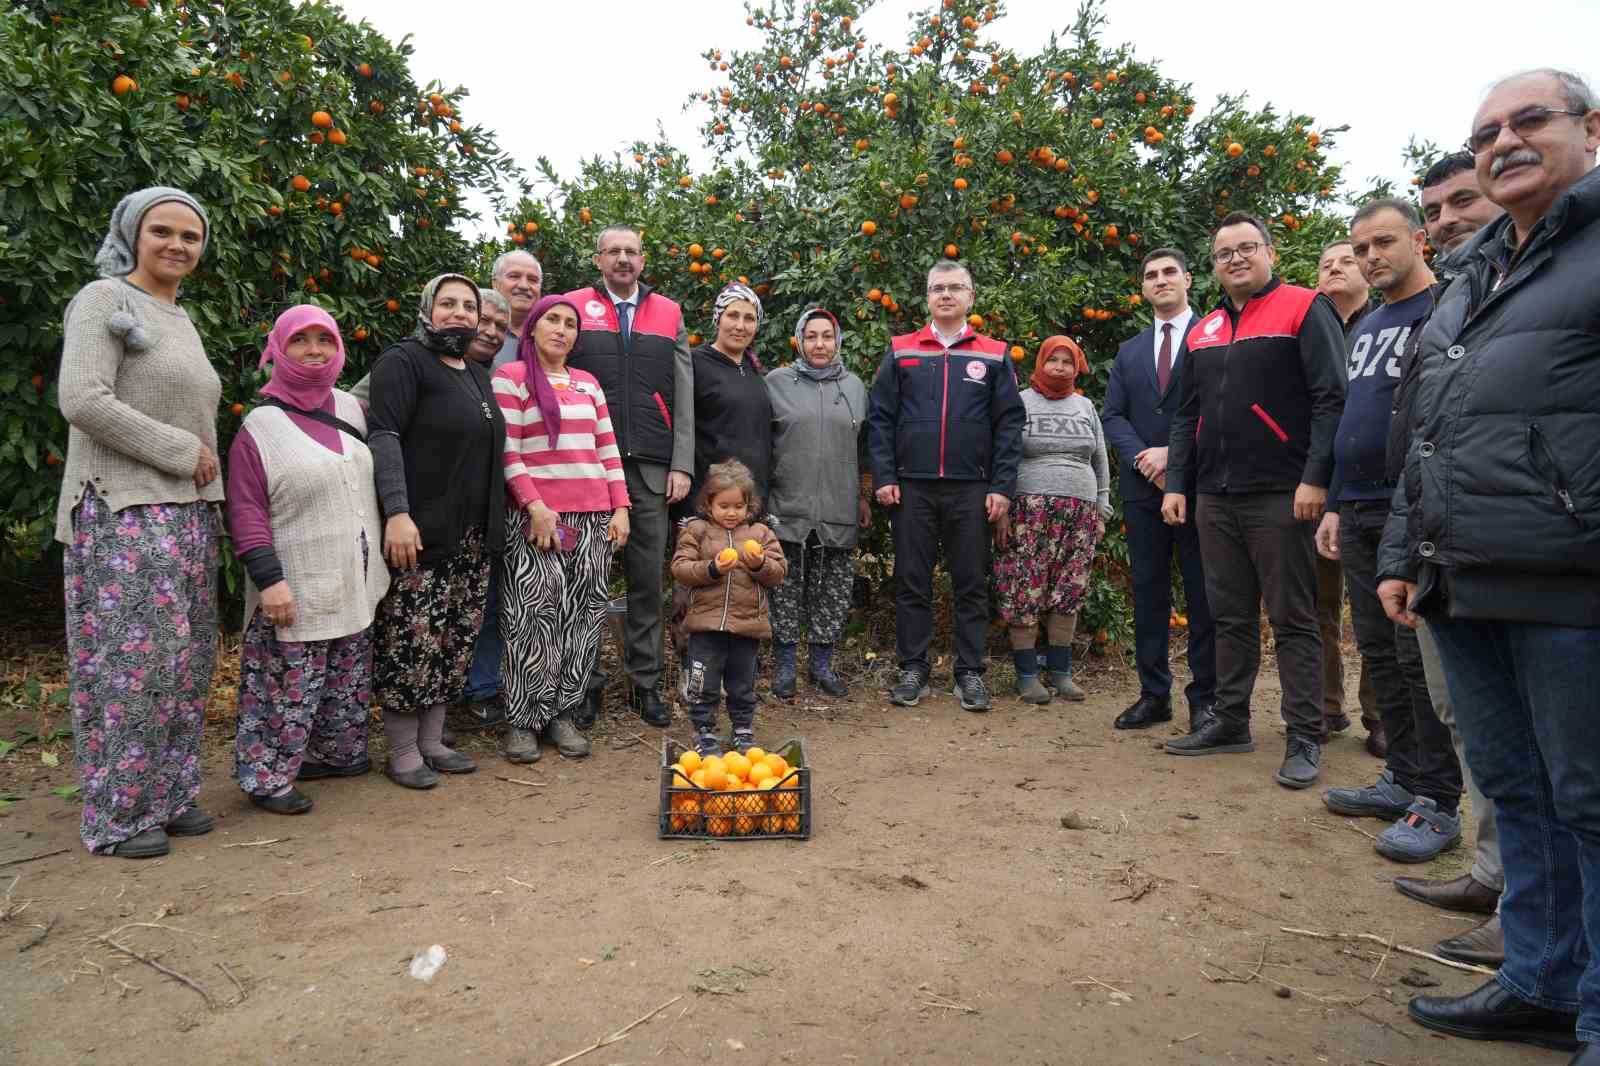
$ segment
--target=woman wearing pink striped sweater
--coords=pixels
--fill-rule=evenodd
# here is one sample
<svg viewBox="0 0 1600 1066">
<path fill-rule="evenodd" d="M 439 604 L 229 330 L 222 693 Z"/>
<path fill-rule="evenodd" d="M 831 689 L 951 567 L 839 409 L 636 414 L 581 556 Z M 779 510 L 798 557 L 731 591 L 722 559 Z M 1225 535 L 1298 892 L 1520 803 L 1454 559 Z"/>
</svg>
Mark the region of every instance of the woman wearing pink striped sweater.
<svg viewBox="0 0 1600 1066">
<path fill-rule="evenodd" d="M 524 321 L 517 359 L 494 373 L 493 388 L 506 422 L 507 543 L 500 606 L 504 642 L 503 683 L 509 729 L 504 755 L 513 763 L 537 762 L 541 734 L 567 758 L 588 755 L 589 745 L 570 718 L 585 700 L 585 683 L 598 652 L 612 550 L 624 546 L 629 534 L 629 500 L 605 396 L 593 375 L 565 366 L 579 333 L 579 312 L 566 296 L 554 295 L 540 299 Z"/>
</svg>

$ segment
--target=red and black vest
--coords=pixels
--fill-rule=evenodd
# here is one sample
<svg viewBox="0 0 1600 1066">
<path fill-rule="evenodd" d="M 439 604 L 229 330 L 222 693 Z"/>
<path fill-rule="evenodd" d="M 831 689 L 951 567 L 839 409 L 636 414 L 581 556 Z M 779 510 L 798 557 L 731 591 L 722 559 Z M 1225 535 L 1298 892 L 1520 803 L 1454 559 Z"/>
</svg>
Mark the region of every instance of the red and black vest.
<svg viewBox="0 0 1600 1066">
<path fill-rule="evenodd" d="M 603 390 L 611 413 L 613 427 L 621 457 L 669 465 L 673 457 L 674 364 L 676 343 L 682 331 L 681 306 L 640 283 L 628 344 L 623 345 L 614 298 L 602 287 L 587 287 L 567 294 L 580 311 L 580 335 L 567 361 L 570 366 L 593 374 Z"/>
</svg>

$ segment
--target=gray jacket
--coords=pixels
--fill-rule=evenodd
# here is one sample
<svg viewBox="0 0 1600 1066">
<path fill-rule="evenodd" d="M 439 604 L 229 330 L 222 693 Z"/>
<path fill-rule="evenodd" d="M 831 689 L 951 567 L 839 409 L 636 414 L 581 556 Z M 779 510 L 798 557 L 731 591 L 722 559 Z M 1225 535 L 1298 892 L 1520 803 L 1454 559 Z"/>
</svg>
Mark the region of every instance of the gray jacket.
<svg viewBox="0 0 1600 1066">
<path fill-rule="evenodd" d="M 860 472 L 865 469 L 864 454 L 867 393 L 862 381 L 848 370 L 837 380 L 818 382 L 787 366 L 769 372 L 765 379 L 772 405 L 772 471 L 767 510 L 775 519 L 774 530 L 781 541 L 803 544 L 814 531 L 824 547 L 853 548 L 856 544 Z"/>
</svg>

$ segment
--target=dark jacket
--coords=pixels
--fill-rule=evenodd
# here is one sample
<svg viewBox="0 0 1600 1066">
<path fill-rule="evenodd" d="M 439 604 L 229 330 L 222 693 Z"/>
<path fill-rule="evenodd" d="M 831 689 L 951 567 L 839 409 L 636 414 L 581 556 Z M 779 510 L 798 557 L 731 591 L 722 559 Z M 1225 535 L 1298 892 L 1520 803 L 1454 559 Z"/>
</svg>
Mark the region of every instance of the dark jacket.
<svg viewBox="0 0 1600 1066">
<path fill-rule="evenodd" d="M 985 481 L 993 492 L 1012 497 L 1022 450 L 1021 439 L 1026 416 L 1004 343 L 969 330 L 947 350 L 928 325 L 915 333 L 895 337 L 875 376 L 869 399 L 868 456 L 876 488 L 898 484 L 902 478 Z"/>
<path fill-rule="evenodd" d="M 427 566 L 453 555 L 468 527 L 484 527 L 486 546 L 495 553 L 503 546 L 505 422 L 493 390 L 488 368 L 467 358 L 464 371 L 452 370 L 418 340 L 406 339 L 385 350 L 373 366 L 368 426 L 380 503 L 386 517 L 407 512 L 418 529 L 423 548 L 418 561 Z"/>
<path fill-rule="evenodd" d="M 1418 606 L 1456 618 L 1494 619 L 1578 626 L 1600 626 L 1600 304 L 1593 296 L 1600 284 L 1600 171 L 1591 171 L 1557 199 L 1514 253 L 1506 244 L 1509 217 L 1487 225 L 1464 249 L 1465 270 L 1443 294 L 1424 333 L 1413 427 L 1402 480 L 1380 548 L 1378 575 L 1418 581 Z"/>
<path fill-rule="evenodd" d="M 1301 483 L 1326 488 L 1331 475 L 1333 439 L 1343 404 L 1343 330 L 1331 301 L 1311 290 L 1286 284 L 1274 277 L 1238 311 L 1226 297 L 1223 305 L 1191 326 L 1187 340 L 1189 359 L 1183 378 L 1183 400 L 1171 427 L 1166 491 L 1216 494 L 1292 491 Z"/>
<path fill-rule="evenodd" d="M 1158 501 L 1164 492 L 1135 468 L 1134 460 L 1145 448 L 1169 446 L 1170 426 L 1182 395 L 1182 376 L 1188 361 L 1187 335 L 1175 338 L 1172 369 L 1166 392 L 1158 392 L 1155 362 L 1155 329 L 1154 324 L 1120 346 L 1108 379 L 1101 417 L 1105 437 L 1116 452 L 1119 469 L 1118 489 L 1124 501 L 1152 499 Z"/>
<path fill-rule="evenodd" d="M 1385 452 L 1385 473 L 1387 480 L 1398 483 L 1402 474 L 1410 429 L 1414 419 L 1413 407 L 1417 380 L 1420 375 L 1420 341 L 1427 322 L 1437 306 L 1446 286 L 1441 280 L 1430 287 L 1432 298 L 1427 314 L 1412 323 L 1409 333 L 1409 341 L 1401 356 L 1401 377 L 1393 393 Z"/>
<path fill-rule="evenodd" d="M 679 305 L 640 283 L 629 338 L 622 338 L 615 303 L 603 285 L 577 290 L 568 294 L 580 311 L 580 334 L 568 360 L 570 366 L 594 374 L 607 398 L 621 459 L 651 463 L 686 473 L 692 473 L 695 416 L 689 350 Z"/>
<path fill-rule="evenodd" d="M 764 524 L 748 521 L 729 531 L 702 517 L 688 519 L 680 530 L 670 569 L 675 583 L 691 591 L 683 624 L 686 632 L 726 632 L 754 639 L 769 639 L 772 634 L 768 607 L 769 589 L 781 584 L 787 574 L 787 561 L 775 534 Z M 756 540 L 764 549 L 764 564 L 753 572 L 744 566 L 742 559 L 722 571 L 715 558 L 724 549 L 731 548 L 741 553 L 746 540 Z"/>
<path fill-rule="evenodd" d="M 735 458 L 749 467 L 764 507 L 769 487 L 772 456 L 771 404 L 763 373 L 751 352 L 746 351 L 737 365 L 710 343 L 693 349 L 695 432 L 693 484 L 684 506 L 691 514 L 710 465 Z"/>
</svg>

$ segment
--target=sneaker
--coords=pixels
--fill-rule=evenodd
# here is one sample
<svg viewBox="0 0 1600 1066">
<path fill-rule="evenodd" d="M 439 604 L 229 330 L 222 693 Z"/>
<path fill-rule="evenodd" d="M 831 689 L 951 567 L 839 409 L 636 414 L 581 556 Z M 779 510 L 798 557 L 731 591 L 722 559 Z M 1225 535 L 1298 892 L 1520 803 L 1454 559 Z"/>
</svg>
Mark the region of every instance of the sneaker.
<svg viewBox="0 0 1600 1066">
<path fill-rule="evenodd" d="M 570 758 L 581 758 L 590 754 L 590 744 L 565 715 L 553 719 L 543 730 L 544 738 L 553 743 L 562 756 Z"/>
<path fill-rule="evenodd" d="M 1291 789 L 1302 789 L 1314 784 L 1320 773 L 1320 745 L 1315 741 L 1305 737 L 1292 735 L 1287 739 L 1285 759 L 1274 776 L 1278 783 Z"/>
<path fill-rule="evenodd" d="M 1325 792 L 1324 801 L 1327 809 L 1336 814 L 1355 817 L 1374 817 L 1390 821 L 1404 817 L 1415 797 L 1396 783 L 1392 771 L 1384 769 L 1374 785 L 1351 788 L 1334 788 Z"/>
<path fill-rule="evenodd" d="M 1017 690 L 1019 698 L 1026 703 L 1038 705 L 1049 704 L 1051 697 L 1050 693 L 1042 683 L 1038 674 L 1023 674 L 1017 676 Z"/>
<path fill-rule="evenodd" d="M 1086 701 L 1087 693 L 1073 681 L 1070 673 L 1060 672 L 1049 672 L 1047 684 L 1061 698 L 1074 702 Z"/>
<path fill-rule="evenodd" d="M 889 692 L 889 701 L 897 706 L 915 707 L 929 692 L 928 675 L 926 667 L 914 665 L 903 669 L 898 680 Z"/>
<path fill-rule="evenodd" d="M 695 750 L 703 758 L 713 755 L 721 755 L 724 749 L 721 738 L 715 733 L 707 731 L 698 733 L 695 739 Z"/>
<path fill-rule="evenodd" d="M 1233 726 L 1213 715 L 1201 721 L 1198 729 L 1186 735 L 1167 742 L 1164 747 L 1166 753 L 1183 756 L 1199 756 L 1228 753 L 1246 753 L 1254 751 L 1254 745 L 1247 725 Z"/>
<path fill-rule="evenodd" d="M 978 713 L 987 712 L 990 708 L 990 696 L 983 675 L 974 672 L 957 675 L 951 690 L 951 694 L 959 697 L 962 710 Z"/>
<path fill-rule="evenodd" d="M 1374 847 L 1379 854 L 1396 862 L 1417 863 L 1428 861 L 1445 851 L 1455 849 L 1461 842 L 1460 815 L 1449 815 L 1440 810 L 1433 799 L 1417 795 L 1404 815 L 1378 835 Z"/>
<path fill-rule="evenodd" d="M 456 731 L 477 731 L 498 729 L 506 720 L 504 704 L 500 696 L 496 695 L 485 699 L 462 700 L 453 710 L 453 725 Z"/>
<path fill-rule="evenodd" d="M 537 762 L 541 756 L 538 735 L 534 730 L 514 727 L 509 728 L 503 751 L 504 757 L 510 762 L 520 764 L 531 764 Z"/>
<path fill-rule="evenodd" d="M 747 730 L 735 729 L 732 735 L 731 746 L 734 750 L 743 755 L 751 748 L 756 746 L 756 739 L 753 730 Z"/>
</svg>

